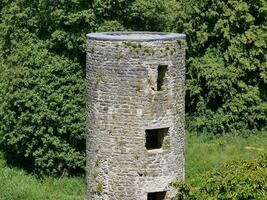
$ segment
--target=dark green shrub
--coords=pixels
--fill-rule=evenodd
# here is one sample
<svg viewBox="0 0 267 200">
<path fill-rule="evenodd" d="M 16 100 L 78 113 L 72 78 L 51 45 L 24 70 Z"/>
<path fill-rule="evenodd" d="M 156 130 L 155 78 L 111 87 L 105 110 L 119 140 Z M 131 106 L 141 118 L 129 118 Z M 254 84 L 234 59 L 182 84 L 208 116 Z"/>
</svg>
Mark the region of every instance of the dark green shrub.
<svg viewBox="0 0 267 200">
<path fill-rule="evenodd" d="M 95 22 L 94 13 L 92 9 L 92 2 L 87 0 L 75 0 L 71 1 L 67 0 L 56 1 L 48 0 L 34 0 L 30 2 L 27 0 L 14 0 L 4 4 L 1 13 L 2 16 L 0 20 L 0 56 L 3 52 L 5 58 L 9 55 L 10 51 L 19 44 L 18 42 L 25 38 L 25 34 L 29 33 L 35 37 L 45 42 L 47 49 L 59 55 L 63 55 L 76 62 L 79 62 L 83 67 L 85 62 L 86 34 L 95 31 Z"/>
<path fill-rule="evenodd" d="M 0 126 L 0 144 L 3 149 L 20 157 L 28 158 L 28 160 L 33 162 L 35 171 L 41 174 L 60 175 L 76 174 L 83 171 L 85 164 L 85 102 L 84 83 L 79 65 L 74 63 L 67 59 L 50 53 L 43 47 L 42 42 L 31 39 L 30 43 L 24 43 L 20 44 L 18 49 L 14 50 L 8 59 L 10 65 L 0 67 L 1 72 L 0 85 L 0 117 L 1 121 Z"/>
<path fill-rule="evenodd" d="M 97 23 L 100 27 L 98 30 L 113 31 L 114 27 L 118 27 L 114 30 L 118 30 L 155 31 L 164 31 L 169 30 L 172 23 L 174 19 L 174 13 L 177 7 L 177 4 L 175 0 L 167 0 L 163 1 L 159 0 L 97 0 L 93 2 L 93 8 Z M 107 27 L 106 26 L 108 22 L 110 29 L 106 29 L 101 28 L 101 26 Z"/>
<path fill-rule="evenodd" d="M 188 42 L 187 63 L 187 85 L 186 100 L 187 124 L 189 129 L 211 132 L 217 134 L 231 131 L 240 133 L 242 129 L 259 130 L 267 130 L 267 64 L 266 60 L 267 38 L 267 17 L 266 13 L 267 5 L 265 0 L 228 0 L 222 1 L 212 0 L 204 1 L 194 0 L 192 1 L 180 1 L 180 10 L 177 15 L 177 20 L 175 25 L 175 31 L 186 33 Z"/>
<path fill-rule="evenodd" d="M 163 1 L 161 0 L 151 0 L 147 1 L 141 0 L 135 0 L 130 7 L 128 15 L 129 15 L 129 20 L 130 28 L 136 30 L 162 31 L 166 31 L 169 30 L 170 25 L 173 21 L 174 14 L 177 4 L 172 0 Z"/>
<path fill-rule="evenodd" d="M 203 175 L 201 185 L 195 186 L 188 184 L 179 182 L 171 184 L 178 189 L 178 193 L 173 199 L 181 200 L 214 199 L 219 199 L 224 200 L 229 199 L 240 200 L 267 199 L 267 159 L 266 155 L 256 160 L 250 161 L 238 161 L 230 162 L 225 164 L 219 168 L 209 172 Z"/>
</svg>

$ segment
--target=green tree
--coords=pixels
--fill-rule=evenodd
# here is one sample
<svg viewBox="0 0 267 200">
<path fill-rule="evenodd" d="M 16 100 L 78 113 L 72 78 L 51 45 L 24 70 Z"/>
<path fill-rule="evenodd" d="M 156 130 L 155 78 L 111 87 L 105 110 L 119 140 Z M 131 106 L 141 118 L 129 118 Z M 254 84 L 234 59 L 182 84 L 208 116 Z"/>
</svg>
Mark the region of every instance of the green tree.
<svg viewBox="0 0 267 200">
<path fill-rule="evenodd" d="M 85 116 L 84 109 L 85 105 L 84 88 L 84 83 L 82 78 L 82 73 L 79 69 L 79 65 L 63 57 L 48 52 L 40 41 L 32 39 L 29 44 L 25 43 L 19 45 L 20 47 L 13 52 L 10 60 L 10 65 L 1 66 L 0 91 L 0 116 L 1 120 L 0 127 L 0 145 L 5 152 L 13 154 L 14 157 L 22 158 L 34 165 L 34 170 L 40 174 L 61 175 L 75 174 L 83 172 L 85 157 Z"/>
<path fill-rule="evenodd" d="M 180 11 L 177 15 L 177 20 L 174 26 L 176 31 L 181 31 L 186 33 L 188 42 L 187 63 L 187 81 L 186 106 L 188 123 L 188 127 L 192 129 L 212 132 L 216 134 L 230 131 L 241 132 L 241 129 L 256 129 L 261 130 L 267 128 L 267 84 L 266 80 L 267 70 L 266 56 L 267 40 L 266 12 L 267 4 L 265 0 L 258 0 L 254 1 L 246 0 L 233 0 L 219 1 L 213 0 L 201 1 L 195 0 L 190 2 L 186 1 L 180 1 Z"/>
</svg>

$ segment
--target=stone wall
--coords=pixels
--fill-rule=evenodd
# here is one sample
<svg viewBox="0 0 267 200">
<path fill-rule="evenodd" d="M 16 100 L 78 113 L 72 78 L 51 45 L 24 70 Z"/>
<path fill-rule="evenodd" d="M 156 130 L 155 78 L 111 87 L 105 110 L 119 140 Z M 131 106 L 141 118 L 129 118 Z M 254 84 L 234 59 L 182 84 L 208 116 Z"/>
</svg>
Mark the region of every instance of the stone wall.
<svg viewBox="0 0 267 200">
<path fill-rule="evenodd" d="M 86 75 L 87 87 L 87 173 L 87 200 L 136 200 L 159 199 L 170 199 L 174 191 L 169 187 L 169 183 L 175 180 L 180 180 L 184 178 L 184 119 L 185 47 L 185 40 L 179 37 L 166 40 L 139 41 L 92 39 L 88 38 Z M 166 191 L 165 197 L 148 197 L 148 193 Z M 147 148 L 146 139 L 154 139 L 154 149 L 152 140 L 152 148 Z M 152 138 L 148 134 L 155 134 Z"/>
</svg>

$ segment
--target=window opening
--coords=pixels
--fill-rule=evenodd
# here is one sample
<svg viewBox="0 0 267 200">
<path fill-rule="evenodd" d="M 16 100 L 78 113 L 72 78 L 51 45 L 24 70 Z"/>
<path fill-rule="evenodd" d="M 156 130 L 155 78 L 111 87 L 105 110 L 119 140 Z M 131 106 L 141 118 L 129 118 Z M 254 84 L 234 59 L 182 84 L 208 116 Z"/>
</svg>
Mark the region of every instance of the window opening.
<svg viewBox="0 0 267 200">
<path fill-rule="evenodd" d="M 163 88 L 166 77 L 166 73 L 168 69 L 168 66 L 166 65 L 159 65 L 158 68 L 157 84 L 157 91 L 161 91 Z"/>
<path fill-rule="evenodd" d="M 146 148 L 149 150 L 154 149 L 158 149 L 162 148 L 162 146 L 164 139 L 168 134 L 169 128 L 162 128 L 158 129 L 150 129 L 146 130 Z"/>
<path fill-rule="evenodd" d="M 147 198 L 147 200 L 165 200 L 166 196 L 166 191 L 162 191 L 164 192 L 158 192 L 148 193 Z"/>
</svg>

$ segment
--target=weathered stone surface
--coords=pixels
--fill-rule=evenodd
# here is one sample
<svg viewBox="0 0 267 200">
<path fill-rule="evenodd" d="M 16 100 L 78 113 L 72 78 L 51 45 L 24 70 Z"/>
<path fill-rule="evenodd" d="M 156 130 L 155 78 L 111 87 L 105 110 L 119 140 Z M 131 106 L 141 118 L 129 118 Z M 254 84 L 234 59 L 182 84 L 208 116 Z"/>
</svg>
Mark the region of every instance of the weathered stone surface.
<svg viewBox="0 0 267 200">
<path fill-rule="evenodd" d="M 167 191 L 165 199 L 169 199 L 174 193 L 173 189 L 168 184 L 174 180 L 180 180 L 184 178 L 184 117 L 185 45 L 184 35 L 178 35 L 167 38 L 150 35 L 154 39 L 149 41 L 147 32 L 144 38 L 140 35 L 140 40 L 136 39 L 140 33 L 136 33 L 128 39 L 123 33 L 120 41 L 117 35 L 115 40 L 108 40 L 108 34 L 102 41 L 101 36 L 96 38 L 88 36 L 86 79 L 87 83 L 87 194 L 87 200 L 146 200 L 148 193 L 154 192 Z M 146 149 L 146 130 L 168 128 L 168 133 L 164 137 L 161 148 L 151 149 Z M 167 71 L 159 76 L 159 66 L 167 67 Z"/>
</svg>

